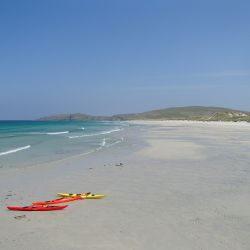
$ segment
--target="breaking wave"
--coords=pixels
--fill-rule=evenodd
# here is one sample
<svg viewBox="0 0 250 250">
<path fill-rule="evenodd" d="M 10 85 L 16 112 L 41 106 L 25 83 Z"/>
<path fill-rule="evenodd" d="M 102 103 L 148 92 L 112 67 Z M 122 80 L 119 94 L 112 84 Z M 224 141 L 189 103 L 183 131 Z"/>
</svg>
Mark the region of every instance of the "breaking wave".
<svg viewBox="0 0 250 250">
<path fill-rule="evenodd" d="M 27 149 L 31 147 L 32 146 L 28 145 L 26 146 L 17 148 L 3 152 L 0 152 L 0 156 L 1 156 L 13 153 L 23 150 Z"/>
<path fill-rule="evenodd" d="M 68 131 L 59 131 L 57 132 L 32 132 L 29 134 L 38 135 L 56 135 L 63 134 L 67 134 L 70 132 Z"/>
<path fill-rule="evenodd" d="M 65 134 L 69 133 L 69 131 L 63 131 L 59 132 L 53 132 L 47 133 L 45 134 L 52 135 Z"/>
<path fill-rule="evenodd" d="M 105 137 L 102 141 L 101 146 L 102 147 L 104 147 L 106 144 L 106 139 Z"/>
<path fill-rule="evenodd" d="M 72 139 L 85 137 L 96 136 L 100 135 L 109 134 L 115 132 L 117 132 L 122 130 L 124 129 L 116 128 L 118 129 L 108 130 L 110 131 L 105 131 L 98 133 L 87 134 L 74 136 L 68 136 L 69 139 Z"/>
<path fill-rule="evenodd" d="M 107 147 L 111 147 L 115 145 L 123 142 L 124 140 L 123 136 L 121 139 L 114 142 L 108 145 L 107 146 Z"/>
</svg>

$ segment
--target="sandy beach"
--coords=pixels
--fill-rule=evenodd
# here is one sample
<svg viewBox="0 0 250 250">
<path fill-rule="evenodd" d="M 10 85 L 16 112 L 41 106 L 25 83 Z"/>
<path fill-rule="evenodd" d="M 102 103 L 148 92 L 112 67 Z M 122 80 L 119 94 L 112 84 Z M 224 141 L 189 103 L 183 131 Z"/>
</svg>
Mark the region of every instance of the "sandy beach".
<svg viewBox="0 0 250 250">
<path fill-rule="evenodd" d="M 243 123 L 169 121 L 137 121 L 130 123 L 130 127 L 119 132 L 124 139 L 122 143 L 85 156 L 80 156 L 44 165 L 0 171 L 0 249 L 8 250 L 13 249 L 73 249 L 96 250 L 170 250 L 249 250 L 250 243 L 250 124 Z M 90 192 L 108 195 L 102 200 L 83 200 L 70 203 L 68 208 L 62 211 L 44 212 L 15 212 L 6 210 L 6 205 L 28 205 L 33 201 L 53 199 L 57 192 Z M 14 216 L 24 216 L 18 219 Z"/>
</svg>

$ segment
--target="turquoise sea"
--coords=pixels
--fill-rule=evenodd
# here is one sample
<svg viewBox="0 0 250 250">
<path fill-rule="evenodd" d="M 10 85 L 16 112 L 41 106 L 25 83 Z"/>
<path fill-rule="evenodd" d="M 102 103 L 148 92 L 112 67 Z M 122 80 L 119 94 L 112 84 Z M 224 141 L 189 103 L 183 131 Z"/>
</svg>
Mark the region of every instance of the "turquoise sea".
<svg viewBox="0 0 250 250">
<path fill-rule="evenodd" d="M 122 142 L 123 138 L 119 132 L 123 130 L 127 126 L 126 123 L 118 122 L 76 121 L 0 121 L 0 168 L 16 168 L 34 165 L 58 160 L 76 155 L 93 153 L 105 147 L 110 147 Z"/>
</svg>

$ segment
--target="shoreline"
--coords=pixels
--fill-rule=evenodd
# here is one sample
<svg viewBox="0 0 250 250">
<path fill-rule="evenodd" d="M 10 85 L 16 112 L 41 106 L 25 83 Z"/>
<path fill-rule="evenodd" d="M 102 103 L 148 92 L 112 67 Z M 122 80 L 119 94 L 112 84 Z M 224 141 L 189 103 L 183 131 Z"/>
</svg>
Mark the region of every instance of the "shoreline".
<svg viewBox="0 0 250 250">
<path fill-rule="evenodd" d="M 2 226 L 0 230 L 0 247 L 7 250 L 14 249 L 29 249 L 36 244 L 37 249 L 56 249 L 123 250 L 132 249 L 139 250 L 166 249 L 205 250 L 236 249 L 247 250 L 250 243 L 249 236 L 250 226 L 249 202 L 250 174 L 249 168 L 250 160 L 249 154 L 250 146 L 250 126 L 234 126 L 212 124 L 208 125 L 199 122 L 167 121 L 135 121 L 124 133 L 124 142 L 89 155 L 37 168 L 25 168 L 10 172 L 0 176 L 0 213 Z M 86 200 L 68 203 L 69 207 L 65 211 L 40 213 L 10 212 L 5 209 L 6 205 L 28 204 L 33 201 L 53 199 L 57 192 L 90 192 L 95 193 L 104 193 L 108 197 L 97 201 Z M 13 216 L 26 215 L 25 219 L 17 220 Z"/>
</svg>

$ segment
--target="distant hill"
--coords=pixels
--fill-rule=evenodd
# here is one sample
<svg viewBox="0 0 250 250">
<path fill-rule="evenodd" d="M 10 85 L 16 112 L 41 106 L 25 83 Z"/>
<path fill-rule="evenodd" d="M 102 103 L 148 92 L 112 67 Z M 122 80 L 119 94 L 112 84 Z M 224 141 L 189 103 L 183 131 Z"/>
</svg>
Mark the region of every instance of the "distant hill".
<svg viewBox="0 0 250 250">
<path fill-rule="evenodd" d="M 48 116 L 42 117 L 37 120 L 44 121 L 59 121 L 76 120 L 110 120 L 110 117 L 104 116 L 94 116 L 85 114 L 77 113 L 75 114 L 60 114 Z"/>
<path fill-rule="evenodd" d="M 130 120 L 185 120 L 208 121 L 245 121 L 250 122 L 250 112 L 235 110 L 226 108 L 214 107 L 191 106 L 189 107 L 179 107 L 154 110 L 146 112 L 134 114 L 122 114 L 110 116 L 95 116 L 83 114 L 63 114 L 43 117 L 38 120 L 119 120 L 123 121 Z"/>
<path fill-rule="evenodd" d="M 239 111 L 225 108 L 215 107 L 190 106 L 192 107 L 181 107 L 169 108 L 157 110 L 150 111 L 142 113 L 136 114 L 126 115 L 128 114 L 115 116 L 123 120 L 145 120 L 149 119 L 156 120 L 187 120 L 210 121 L 246 121 L 250 122 L 250 112 Z"/>
</svg>

